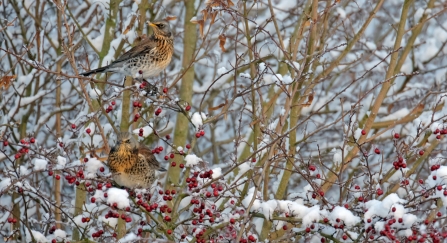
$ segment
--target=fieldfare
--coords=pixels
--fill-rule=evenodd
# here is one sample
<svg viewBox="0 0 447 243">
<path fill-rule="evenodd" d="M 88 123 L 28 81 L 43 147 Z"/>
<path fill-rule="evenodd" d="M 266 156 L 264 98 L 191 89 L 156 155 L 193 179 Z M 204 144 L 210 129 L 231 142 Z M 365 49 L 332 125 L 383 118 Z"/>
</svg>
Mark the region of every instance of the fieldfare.
<svg viewBox="0 0 447 243">
<path fill-rule="evenodd" d="M 108 157 L 108 165 L 112 174 L 112 177 L 117 184 L 129 188 L 148 188 L 152 185 L 156 178 L 155 171 L 166 171 L 166 169 L 162 168 L 149 148 L 137 142 L 137 140 L 128 132 L 118 133 L 117 143 L 111 150 Z"/>
<path fill-rule="evenodd" d="M 167 67 L 171 60 L 174 51 L 173 42 L 173 35 L 171 32 L 168 22 L 163 20 L 153 21 L 148 23 L 152 28 L 154 33 L 150 37 L 143 40 L 137 45 L 122 55 L 116 60 L 109 65 L 80 74 L 86 76 L 93 74 L 107 72 L 121 73 L 127 76 L 137 77 L 141 77 L 144 79 L 157 76 Z"/>
</svg>

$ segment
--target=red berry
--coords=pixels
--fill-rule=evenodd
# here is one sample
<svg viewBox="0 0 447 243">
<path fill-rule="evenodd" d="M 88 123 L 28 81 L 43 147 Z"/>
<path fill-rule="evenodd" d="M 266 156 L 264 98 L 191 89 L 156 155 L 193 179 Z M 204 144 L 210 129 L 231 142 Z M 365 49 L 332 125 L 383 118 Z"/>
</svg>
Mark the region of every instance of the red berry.
<svg viewBox="0 0 447 243">
<path fill-rule="evenodd" d="M 84 162 L 88 162 L 89 159 L 88 158 L 84 158 L 83 160 Z"/>
<path fill-rule="evenodd" d="M 347 240 L 348 236 L 347 238 L 347 235 L 344 235 L 342 236 L 343 240 Z"/>
<path fill-rule="evenodd" d="M 49 170 L 48 173 L 49 176 L 52 176 L 53 175 L 53 171 L 51 170 Z"/>
<path fill-rule="evenodd" d="M 191 145 L 190 144 L 186 144 L 186 148 L 189 149 L 191 148 Z"/>
<path fill-rule="evenodd" d="M 182 169 L 184 168 L 184 164 L 182 163 L 178 166 Z"/>
<path fill-rule="evenodd" d="M 92 197 L 90 201 L 92 202 L 90 203 L 95 203 L 96 202 L 96 198 L 94 197 Z"/>
<path fill-rule="evenodd" d="M 379 148 L 375 148 L 374 152 L 377 154 L 380 154 L 380 152 Z"/>
<path fill-rule="evenodd" d="M 105 168 L 104 170 L 104 167 L 101 167 L 99 168 L 100 172 L 104 172 Z"/>
<path fill-rule="evenodd" d="M 172 230 L 170 229 L 168 229 L 167 232 L 167 234 L 172 234 Z"/>
<path fill-rule="evenodd" d="M 420 150 L 419 153 L 420 156 L 423 156 L 424 155 L 424 151 L 422 150 Z"/>
<path fill-rule="evenodd" d="M 165 136 L 168 141 L 170 138 L 171 138 L 169 134 L 168 134 Z"/>
<path fill-rule="evenodd" d="M 21 156 L 21 154 L 20 153 L 16 153 L 18 154 L 14 154 L 16 155 L 14 156 L 16 160 L 20 158 Z"/>
<path fill-rule="evenodd" d="M 256 238 L 252 235 L 251 234 L 248 238 L 250 241 L 255 242 L 256 240 Z"/>
<path fill-rule="evenodd" d="M 395 133 L 394 136 L 395 139 L 399 139 L 400 137 L 399 133 Z"/>
<path fill-rule="evenodd" d="M 74 129 L 76 128 L 76 125 L 75 124 L 71 124 L 71 128 Z"/>
<path fill-rule="evenodd" d="M 174 167 L 176 166 L 176 162 L 171 162 L 171 166 Z"/>
<path fill-rule="evenodd" d="M 379 195 L 379 196 L 383 194 L 383 192 L 380 188 L 378 189 L 377 190 L 377 195 Z"/>
<path fill-rule="evenodd" d="M 91 133 L 91 129 L 89 128 L 87 128 L 86 131 L 87 134 L 90 134 Z"/>
<path fill-rule="evenodd" d="M 60 180 L 60 175 L 56 175 L 55 178 L 56 180 Z"/>
<path fill-rule="evenodd" d="M 167 93 L 168 92 L 168 88 L 166 87 L 163 88 L 163 93 Z"/>
<path fill-rule="evenodd" d="M 35 138 L 33 137 L 31 138 L 30 139 L 30 143 L 35 143 Z"/>
<path fill-rule="evenodd" d="M 283 225 L 282 229 L 283 227 L 283 230 L 287 230 L 287 225 Z"/>
<path fill-rule="evenodd" d="M 191 106 L 187 105 L 185 108 L 186 111 L 189 111 L 191 108 Z"/>
<path fill-rule="evenodd" d="M 231 218 L 230 221 L 231 224 L 235 224 L 235 222 L 236 222 L 234 218 Z"/>
<path fill-rule="evenodd" d="M 8 141 L 4 140 L 6 141 L 3 141 L 3 146 L 8 146 Z"/>
<path fill-rule="evenodd" d="M 362 135 L 366 135 L 366 131 L 364 130 L 362 130 L 361 133 Z"/>
</svg>

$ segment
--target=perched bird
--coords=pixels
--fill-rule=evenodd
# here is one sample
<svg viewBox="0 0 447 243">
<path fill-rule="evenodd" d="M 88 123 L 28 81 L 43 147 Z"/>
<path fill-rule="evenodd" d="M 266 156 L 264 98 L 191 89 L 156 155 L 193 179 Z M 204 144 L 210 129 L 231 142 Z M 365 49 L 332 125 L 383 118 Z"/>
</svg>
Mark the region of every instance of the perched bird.
<svg viewBox="0 0 447 243">
<path fill-rule="evenodd" d="M 111 150 L 108 157 L 108 164 L 114 181 L 121 186 L 132 188 L 149 188 L 156 179 L 155 171 L 167 171 L 163 168 L 160 165 L 153 154 L 152 154 L 150 149 L 143 145 L 138 143 L 136 139 L 128 132 L 124 132 L 119 134 L 118 133 L 117 143 Z"/>
<path fill-rule="evenodd" d="M 174 51 L 173 42 L 173 35 L 167 21 L 161 20 L 147 23 L 152 27 L 154 33 L 150 37 L 143 40 L 137 45 L 122 55 L 116 60 L 109 65 L 80 74 L 86 76 L 93 74 L 107 72 L 121 73 L 127 76 L 137 77 L 141 77 L 144 79 L 157 76 L 167 67 L 171 60 Z"/>
</svg>

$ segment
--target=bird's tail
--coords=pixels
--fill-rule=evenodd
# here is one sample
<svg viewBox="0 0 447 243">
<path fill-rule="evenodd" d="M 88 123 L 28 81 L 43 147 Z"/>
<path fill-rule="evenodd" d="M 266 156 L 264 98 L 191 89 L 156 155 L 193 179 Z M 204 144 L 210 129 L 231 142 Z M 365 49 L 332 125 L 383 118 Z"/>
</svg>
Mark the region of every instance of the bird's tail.
<svg viewBox="0 0 447 243">
<path fill-rule="evenodd" d="M 101 73 L 106 72 L 109 66 L 105 66 L 97 69 L 91 70 L 87 72 L 82 73 L 79 75 L 88 76 L 92 74 Z"/>
</svg>

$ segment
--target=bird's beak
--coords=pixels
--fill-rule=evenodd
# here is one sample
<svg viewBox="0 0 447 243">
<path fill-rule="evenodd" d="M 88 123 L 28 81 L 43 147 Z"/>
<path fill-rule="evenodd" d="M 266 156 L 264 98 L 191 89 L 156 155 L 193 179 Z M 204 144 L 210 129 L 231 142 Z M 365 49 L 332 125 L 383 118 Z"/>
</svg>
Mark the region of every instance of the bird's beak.
<svg viewBox="0 0 447 243">
<path fill-rule="evenodd" d="M 151 27 L 155 27 L 157 26 L 153 23 L 149 21 L 147 21 L 147 24 L 151 26 Z"/>
</svg>

